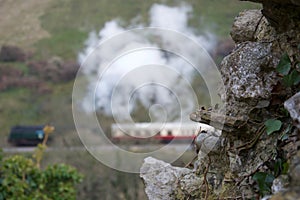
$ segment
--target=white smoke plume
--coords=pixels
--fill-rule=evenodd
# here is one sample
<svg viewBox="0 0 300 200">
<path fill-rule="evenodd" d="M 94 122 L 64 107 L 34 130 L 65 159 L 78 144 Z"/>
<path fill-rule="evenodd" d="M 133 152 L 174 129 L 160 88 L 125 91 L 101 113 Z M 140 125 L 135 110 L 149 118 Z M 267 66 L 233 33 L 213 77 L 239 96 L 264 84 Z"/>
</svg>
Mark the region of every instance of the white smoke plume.
<svg viewBox="0 0 300 200">
<path fill-rule="evenodd" d="M 80 53 L 78 57 L 79 61 L 82 64 L 84 76 L 88 77 L 89 85 L 86 96 L 83 101 L 83 107 L 86 112 L 93 111 L 93 105 L 107 115 L 113 115 L 120 120 L 129 120 L 130 114 L 135 108 L 137 102 L 139 102 L 146 108 L 150 109 L 150 113 L 152 121 L 174 121 L 178 120 L 184 116 L 184 121 L 188 119 L 189 114 L 194 110 L 197 105 L 189 85 L 194 77 L 195 69 L 186 61 L 179 56 L 162 50 L 166 47 L 171 47 L 188 53 L 191 57 L 196 56 L 200 52 L 195 52 L 176 38 L 162 32 L 154 38 L 147 37 L 147 34 L 138 34 L 138 32 L 127 33 L 125 37 L 109 40 L 109 45 L 104 45 L 108 38 L 127 30 L 120 26 L 117 20 L 113 20 L 106 23 L 99 33 L 91 32 L 86 42 L 86 47 L 84 51 Z M 184 5 L 177 7 L 170 7 L 159 4 L 154 4 L 149 11 L 149 24 L 148 26 L 174 30 L 186 35 L 200 44 L 208 51 L 212 50 L 215 44 L 215 38 L 211 33 L 204 36 L 195 34 L 192 28 L 188 26 L 189 16 L 193 10 L 190 6 Z M 129 27 L 145 27 L 147 25 L 133 24 Z"/>
</svg>

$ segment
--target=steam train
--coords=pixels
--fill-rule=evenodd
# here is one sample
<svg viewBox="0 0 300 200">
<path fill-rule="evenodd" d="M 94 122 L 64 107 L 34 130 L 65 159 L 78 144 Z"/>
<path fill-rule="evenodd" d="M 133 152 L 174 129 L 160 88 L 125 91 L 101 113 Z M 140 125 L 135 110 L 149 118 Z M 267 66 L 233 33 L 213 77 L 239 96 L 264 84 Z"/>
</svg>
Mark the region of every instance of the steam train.
<svg viewBox="0 0 300 200">
<path fill-rule="evenodd" d="M 36 146 L 37 144 L 42 142 L 45 136 L 45 128 L 50 127 L 46 125 L 39 125 L 37 126 L 16 126 L 12 127 L 8 138 L 8 142 L 13 145 L 18 146 Z"/>
<path fill-rule="evenodd" d="M 112 124 L 111 131 L 112 141 L 116 142 L 127 141 L 152 141 L 165 142 L 169 142 L 173 140 L 182 141 L 188 141 L 193 140 L 201 128 L 201 130 L 209 128 L 210 126 L 202 124 L 196 123 L 134 123 L 132 124 Z"/>
</svg>

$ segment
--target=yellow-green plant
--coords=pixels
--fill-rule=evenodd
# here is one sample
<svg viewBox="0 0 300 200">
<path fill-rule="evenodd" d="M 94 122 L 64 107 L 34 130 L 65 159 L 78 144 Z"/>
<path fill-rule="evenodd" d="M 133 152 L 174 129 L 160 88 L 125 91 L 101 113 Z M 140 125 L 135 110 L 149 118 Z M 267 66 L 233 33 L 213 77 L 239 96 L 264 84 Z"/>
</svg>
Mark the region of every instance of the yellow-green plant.
<svg viewBox="0 0 300 200">
<path fill-rule="evenodd" d="M 46 141 L 45 141 L 37 147 L 32 158 L 28 158 L 22 155 L 16 155 L 5 157 L 0 156 L 0 200 L 69 200 L 76 199 L 76 191 L 75 186 L 81 181 L 83 176 L 73 167 L 65 164 L 48 165 L 44 170 L 40 168 L 40 164 L 44 151 L 46 148 Z"/>
</svg>

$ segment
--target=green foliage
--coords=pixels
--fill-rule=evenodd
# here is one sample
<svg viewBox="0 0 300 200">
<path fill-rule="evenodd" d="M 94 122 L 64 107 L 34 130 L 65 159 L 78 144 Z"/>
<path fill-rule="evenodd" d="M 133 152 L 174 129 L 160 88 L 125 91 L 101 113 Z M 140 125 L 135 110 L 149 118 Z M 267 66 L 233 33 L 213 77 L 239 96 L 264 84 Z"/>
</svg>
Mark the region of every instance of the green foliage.
<svg viewBox="0 0 300 200">
<path fill-rule="evenodd" d="M 289 74 L 284 76 L 283 78 L 283 82 L 285 86 L 290 87 L 294 85 L 297 85 L 300 81 L 300 73 L 295 69 L 293 69 Z"/>
<path fill-rule="evenodd" d="M 289 168 L 289 164 L 288 162 L 283 160 L 280 158 L 279 158 L 275 161 L 274 168 L 274 176 L 277 177 L 282 174 L 287 174 Z"/>
<path fill-rule="evenodd" d="M 287 53 L 285 53 L 281 58 L 279 64 L 277 65 L 276 70 L 279 74 L 283 75 L 283 83 L 286 87 L 290 87 L 294 85 L 296 85 L 300 83 L 300 74 L 298 70 L 294 67 L 292 67 L 292 63 Z"/>
<path fill-rule="evenodd" d="M 282 160 L 283 159 L 279 158 L 275 161 L 274 168 L 274 176 L 277 177 L 280 173 L 282 170 Z"/>
<path fill-rule="evenodd" d="M 258 184 L 260 194 L 263 196 L 271 193 L 271 189 L 272 183 L 275 178 L 273 175 L 265 172 L 258 172 L 253 175 L 253 180 L 257 182 Z"/>
<path fill-rule="evenodd" d="M 50 120 L 44 119 L 48 116 L 41 112 L 41 105 L 42 101 L 38 102 L 39 100 L 35 97 L 37 96 L 36 92 L 32 92 L 27 88 L 12 88 L 4 92 L 0 92 L 0 107 L 1 113 L 0 117 L 1 135 L 3 137 L 5 137 L 4 134 L 8 134 L 11 127 L 17 124 L 27 124 L 31 125 L 36 124 L 43 124 L 44 122 Z M 7 144 L 6 139 L 2 139 L 0 143 L 2 147 Z"/>
<path fill-rule="evenodd" d="M 49 86 L 53 93 L 40 95 L 35 90 L 31 91 L 27 88 L 13 88 L 0 93 L 0 109 L 2 114 L 0 116 L 0 124 L 2 132 L 0 133 L 3 138 L 0 142 L 0 146 L 7 146 L 7 138 L 11 127 L 17 124 L 26 124 L 30 125 L 43 124 L 47 122 L 55 125 L 60 134 L 59 134 L 52 138 L 53 140 L 62 141 L 62 137 L 74 138 L 78 136 L 73 134 L 74 124 L 72 113 L 72 98 L 71 100 L 73 84 L 71 80 L 70 82 L 58 84 L 51 84 Z M 73 145 L 81 144 L 75 140 L 76 144 Z"/>
<path fill-rule="evenodd" d="M 0 164 L 2 162 L 3 156 L 3 151 L 4 150 L 0 149 Z"/>
<path fill-rule="evenodd" d="M 253 179 L 258 185 L 258 187 L 260 195 L 264 196 L 271 193 L 271 187 L 274 179 L 280 175 L 283 174 L 287 174 L 288 172 L 289 167 L 289 163 L 281 158 L 277 158 L 279 159 L 276 159 L 274 164 L 273 167 L 274 167 L 272 172 L 271 173 L 263 172 L 258 172 L 253 175 Z"/>
<path fill-rule="evenodd" d="M 282 169 L 281 174 L 287 174 L 289 170 L 289 166 L 290 167 L 288 162 L 284 162 L 283 164 L 282 162 L 281 171 Z"/>
<path fill-rule="evenodd" d="M 280 130 L 281 126 L 282 126 L 282 122 L 279 120 L 274 119 L 270 119 L 266 121 L 265 124 L 267 135 L 269 135 L 276 131 Z"/>
<path fill-rule="evenodd" d="M 274 179 L 282 174 L 287 174 L 289 169 L 289 163 L 285 159 L 281 157 L 277 157 L 271 168 L 273 170 L 270 172 L 258 172 L 253 175 L 253 180 L 257 182 L 259 191 L 261 196 L 264 196 L 271 193 L 271 187 Z M 281 58 L 275 70 L 282 76 L 282 82 L 284 86 L 288 87 L 297 86 L 300 82 L 300 77 L 299 66 L 296 66 L 300 63 L 294 60 L 292 61 L 286 52 Z M 280 130 L 282 127 L 282 121 L 275 119 L 268 119 L 264 124 L 267 135 L 270 135 L 275 132 Z M 288 125 L 283 127 L 283 129 L 278 137 L 279 140 L 284 141 L 288 139 L 291 131 L 292 125 Z M 279 111 L 280 115 L 288 118 L 289 114 L 284 108 L 280 108 Z"/>
<path fill-rule="evenodd" d="M 289 137 L 288 133 L 290 133 L 292 126 L 290 123 L 287 127 L 287 129 L 286 127 L 280 136 L 279 135 L 279 140 L 283 141 L 288 139 Z"/>
<path fill-rule="evenodd" d="M 277 66 L 276 71 L 281 74 L 283 75 L 287 75 L 289 72 L 291 68 L 291 61 L 288 55 L 285 53 L 281 58 L 279 64 Z"/>
<path fill-rule="evenodd" d="M 147 25 L 149 20 L 149 10 L 153 4 L 160 3 L 172 6 L 178 6 L 184 2 L 177 0 L 173 1 L 169 0 L 151 0 L 147 1 L 127 0 L 125 4 L 123 0 L 116 0 L 112 1 L 106 0 L 89 0 L 85 1 L 77 0 L 54 0 L 49 4 L 48 8 L 40 18 L 41 26 L 50 33 L 51 37 L 42 39 L 36 43 L 36 47 L 41 51 L 42 56 L 53 55 L 57 55 L 63 58 L 75 58 L 78 52 L 78 47 L 83 48 L 84 41 L 87 37 L 88 33 L 94 30 L 98 31 L 103 28 L 105 22 L 115 19 L 119 19 L 123 26 L 128 26 L 132 20 L 138 16 L 140 23 Z M 242 10 L 260 8 L 259 4 L 245 2 L 237 3 L 233 0 L 228 0 L 210 1 L 204 0 L 192 1 L 185 1 L 193 7 L 193 12 L 188 24 L 195 28 L 196 31 L 206 33 L 202 30 L 212 29 L 219 36 L 223 38 L 229 37 L 230 28 L 236 15 Z M 226 4 L 226 10 L 222 7 Z"/>
<path fill-rule="evenodd" d="M 44 174 L 44 176 L 47 181 L 42 185 L 45 189 L 45 193 L 52 199 L 66 200 L 71 199 L 75 199 L 76 195 L 75 184 L 81 182 L 82 178 L 78 173 L 75 168 L 69 166 L 64 164 L 60 164 L 58 165 L 49 166 L 45 169 Z"/>
<path fill-rule="evenodd" d="M 78 52 L 82 50 L 84 46 L 84 42 L 87 38 L 88 37 L 88 33 L 75 29 L 69 29 L 65 28 L 64 31 L 56 32 L 53 36 L 48 38 L 44 38 L 38 41 L 35 45 L 35 47 L 40 50 L 36 52 L 35 59 L 48 58 L 49 55 L 55 55 L 61 57 L 65 59 L 75 59 L 78 53 Z"/>
<path fill-rule="evenodd" d="M 64 200 L 75 199 L 76 197 L 75 185 L 82 181 L 82 175 L 78 173 L 76 169 L 70 166 L 62 164 L 58 164 L 50 166 L 48 166 L 45 170 L 41 170 L 32 159 L 19 155 L 13 155 L 15 156 L 10 156 L 0 161 L 0 200 L 4 199 L 17 200 Z"/>
</svg>

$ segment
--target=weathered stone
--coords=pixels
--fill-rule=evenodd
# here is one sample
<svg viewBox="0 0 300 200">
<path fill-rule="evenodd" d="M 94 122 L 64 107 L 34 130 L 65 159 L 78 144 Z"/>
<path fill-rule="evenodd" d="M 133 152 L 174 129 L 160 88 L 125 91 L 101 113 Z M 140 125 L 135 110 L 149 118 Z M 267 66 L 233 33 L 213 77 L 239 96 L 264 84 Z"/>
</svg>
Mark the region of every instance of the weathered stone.
<svg viewBox="0 0 300 200">
<path fill-rule="evenodd" d="M 284 32 L 291 29 L 296 28 L 295 19 L 299 20 L 299 16 L 296 15 L 299 14 L 299 9 L 300 7 L 292 4 L 281 4 L 280 6 L 276 5 L 271 1 L 265 1 L 263 4 L 263 13 L 271 24 L 271 25 L 275 27 L 278 32 Z"/>
<path fill-rule="evenodd" d="M 190 196 L 199 195 L 199 186 L 204 180 L 195 175 L 192 170 L 185 168 L 174 167 L 169 164 L 151 157 L 147 157 L 145 160 L 140 170 L 140 177 L 144 180 L 146 193 L 149 199 L 154 200 L 170 200 L 179 199 L 178 195 L 182 195 L 189 194 Z"/>
<path fill-rule="evenodd" d="M 260 10 L 246 10 L 242 12 L 235 19 L 234 23 L 232 27 L 231 36 L 233 40 L 237 43 L 239 43 L 247 41 L 254 41 L 255 37 L 254 37 L 259 23 L 263 16 Z"/>
<path fill-rule="evenodd" d="M 193 121 L 208 124 L 213 127 L 217 129 L 222 130 L 226 132 L 234 132 L 236 129 L 241 127 L 247 122 L 248 118 L 247 116 L 242 116 L 236 117 L 219 113 L 217 113 L 217 111 L 209 109 L 208 110 L 204 109 L 200 108 L 202 109 L 197 110 L 191 114 L 190 115 L 190 119 Z"/>
<path fill-rule="evenodd" d="M 256 106 L 260 100 L 270 98 L 272 89 L 279 79 L 276 74 L 274 69 L 279 61 L 279 57 L 272 55 L 272 43 L 250 42 L 239 44 L 231 54 L 224 58 L 221 64 L 221 71 L 226 88 L 227 94 L 221 94 L 221 97 L 227 104 L 226 110 L 234 116 L 243 116 L 248 114 L 249 110 Z"/>
<path fill-rule="evenodd" d="M 298 29 L 299 31 L 300 25 L 299 27 L 299 22 L 300 16 L 299 18 L 300 8 L 300 3 L 298 0 L 245 0 L 247 1 L 257 2 L 262 3 L 263 7 L 262 13 L 268 20 L 273 27 L 279 32 L 284 32 L 288 30 L 294 29 Z"/>
<path fill-rule="evenodd" d="M 300 184 L 300 151 L 298 151 L 296 155 L 293 157 L 290 169 L 290 173 L 293 185 L 298 186 L 299 188 Z"/>
<path fill-rule="evenodd" d="M 277 194 L 275 193 L 286 191 L 288 186 L 290 182 L 288 175 L 281 175 L 275 179 L 274 180 L 272 184 L 272 188 L 271 186 L 272 192 L 273 194 Z"/>
<path fill-rule="evenodd" d="M 272 57 L 272 53 L 271 48 L 272 44 L 268 43 L 249 42 L 242 44 L 238 45 L 234 52 L 228 56 L 223 60 L 222 67 L 222 74 L 225 80 L 224 81 L 233 96 L 244 99 L 249 98 L 257 98 L 259 99 L 264 98 L 269 98 L 272 87 L 278 80 L 277 75 L 271 70 L 274 70 L 279 60 L 280 59 Z"/>
<path fill-rule="evenodd" d="M 270 24 L 267 19 L 263 16 L 257 25 L 256 31 L 254 35 L 255 41 L 260 42 L 272 42 L 278 37 L 275 30 Z"/>
<path fill-rule="evenodd" d="M 285 1 L 281 0 L 240 0 L 243 1 L 248 1 L 260 3 L 270 3 L 282 5 L 291 5 L 300 6 L 300 2 L 297 0 L 283 0 Z"/>
<path fill-rule="evenodd" d="M 212 152 L 216 152 L 220 151 L 221 145 L 222 147 L 222 142 L 220 138 L 221 134 L 221 131 L 215 130 L 207 130 L 209 131 L 204 131 L 202 132 L 196 137 L 194 142 L 197 147 L 198 150 L 203 152 L 206 153 Z"/>
<path fill-rule="evenodd" d="M 226 106 L 218 111 L 218 106 L 213 109 L 202 108 L 191 114 L 190 118 L 194 121 L 208 124 L 223 131 L 221 137 L 202 132 L 196 139 L 195 142 L 199 149 L 198 157 L 195 161 L 193 172 L 201 177 L 206 176 L 210 190 L 210 198 L 218 197 L 220 199 L 256 199 L 259 195 L 254 186 L 255 182 L 252 178 L 256 171 L 269 172 L 274 170 L 272 164 L 277 159 L 292 159 L 289 174 L 292 182 L 287 190 L 276 195 L 271 199 L 297 199 L 300 195 L 300 156 L 294 156 L 297 149 L 298 132 L 294 134 L 297 129 L 288 129 L 291 119 L 284 117 L 281 110 L 283 101 L 296 90 L 294 86 L 288 89 L 282 85 L 282 78 L 276 72 L 276 68 L 282 55 L 286 52 L 294 65 L 300 58 L 298 46 L 300 42 L 300 8 L 297 0 L 282 1 L 278 0 L 252 0 L 263 3 L 263 11 L 257 10 L 244 11 L 236 18 L 233 26 L 232 37 L 237 44 L 234 50 L 222 61 L 220 69 L 223 80 L 225 93 L 220 95 Z M 161 176 L 144 182 L 153 189 L 147 192 L 157 196 L 149 199 L 162 199 L 161 191 L 171 199 L 181 195 L 180 199 L 193 199 L 187 192 L 189 186 L 181 187 L 179 182 L 183 183 L 186 179 L 179 178 L 178 174 L 173 176 L 174 171 L 169 169 L 169 164 L 151 175 L 153 177 Z M 291 116 L 297 123 L 298 129 L 300 125 L 300 95 L 299 93 L 284 103 Z M 271 118 L 279 118 L 282 122 L 282 130 L 270 135 L 266 135 L 264 122 Z M 277 192 L 284 188 L 289 179 L 286 175 L 279 175 L 273 183 L 273 193 Z M 165 187 L 161 180 L 165 175 L 159 173 L 166 173 L 169 178 L 165 181 L 168 189 L 165 193 Z M 192 173 L 188 173 L 192 181 L 192 191 L 196 188 L 194 184 L 197 184 Z M 285 131 L 289 138 L 284 141 L 280 139 Z M 202 182 L 197 186 L 201 189 Z M 186 188 L 182 190 L 177 188 Z"/>
<path fill-rule="evenodd" d="M 294 189 L 292 190 L 287 191 L 280 193 L 279 193 L 271 197 L 269 200 L 299 200 L 300 193 L 300 189 Z"/>
<path fill-rule="evenodd" d="M 296 94 L 286 101 L 285 100 L 284 106 L 289 112 L 291 117 L 295 122 L 296 125 L 299 130 L 300 128 L 300 92 L 299 92 Z"/>
</svg>

